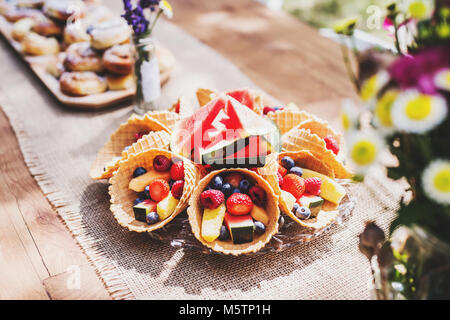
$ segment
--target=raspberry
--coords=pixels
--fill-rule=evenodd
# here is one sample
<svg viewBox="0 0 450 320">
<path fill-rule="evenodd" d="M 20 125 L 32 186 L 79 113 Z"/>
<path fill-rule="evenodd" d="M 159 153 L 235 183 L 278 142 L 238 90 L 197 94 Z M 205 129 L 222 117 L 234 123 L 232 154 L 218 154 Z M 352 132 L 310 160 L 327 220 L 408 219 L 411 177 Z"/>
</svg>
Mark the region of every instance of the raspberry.
<svg viewBox="0 0 450 320">
<path fill-rule="evenodd" d="M 136 142 L 140 139 L 145 135 L 149 133 L 142 132 L 138 132 L 140 133 L 135 133 L 134 138 L 135 138 L 135 142 Z"/>
<path fill-rule="evenodd" d="M 229 183 L 235 188 L 239 188 L 239 185 L 242 179 L 242 178 L 241 174 L 237 173 L 231 173 L 225 177 L 225 182 Z"/>
<path fill-rule="evenodd" d="M 179 199 L 182 197 L 184 185 L 184 181 L 182 180 L 178 180 L 173 183 L 171 191 L 172 194 L 175 199 Z"/>
<path fill-rule="evenodd" d="M 154 179 L 149 185 L 149 189 L 148 187 L 150 197 L 153 201 L 158 202 L 165 198 L 169 193 L 170 189 L 169 185 L 167 181 L 163 179 Z"/>
<path fill-rule="evenodd" d="M 316 177 L 311 177 L 313 178 L 309 178 L 305 179 L 305 190 L 306 192 L 316 196 L 320 194 L 320 189 L 322 184 L 322 180 L 320 178 Z"/>
<path fill-rule="evenodd" d="M 210 190 L 203 191 L 200 195 L 200 201 L 202 205 L 206 208 L 210 209 L 214 209 L 224 202 L 224 195 L 221 191 L 213 189 L 208 189 Z"/>
<path fill-rule="evenodd" d="M 250 197 L 255 204 L 259 206 L 264 206 L 266 201 L 266 197 L 267 197 L 265 190 L 261 187 L 257 185 L 250 188 L 248 193 Z"/>
<path fill-rule="evenodd" d="M 253 207 L 253 203 L 251 199 L 248 195 L 241 193 L 233 193 L 227 200 L 226 204 L 227 210 L 230 214 L 235 215 L 245 215 L 249 213 L 252 209 Z"/>
<path fill-rule="evenodd" d="M 159 155 L 155 157 L 153 161 L 153 166 L 155 170 L 160 172 L 164 172 L 169 170 L 171 166 L 171 162 L 166 156 L 162 155 Z"/>
<path fill-rule="evenodd" d="M 325 137 L 324 140 L 326 144 L 326 148 L 330 150 L 336 155 L 339 153 L 339 146 L 336 140 L 335 139 L 332 135 L 329 135 Z"/>
<path fill-rule="evenodd" d="M 283 182 L 281 186 L 282 190 L 286 191 L 290 193 L 297 199 L 305 192 L 305 183 L 304 179 L 294 174 L 288 174 L 283 178 Z"/>
<path fill-rule="evenodd" d="M 283 178 L 287 173 L 287 169 L 281 166 L 279 166 L 278 169 L 278 171 L 281 175 Z"/>
<path fill-rule="evenodd" d="M 272 112 L 276 110 L 268 106 L 265 106 L 263 110 L 263 114 L 265 115 L 269 113 L 270 112 Z"/>
<path fill-rule="evenodd" d="M 172 165 L 171 170 L 170 168 L 171 179 L 176 181 L 177 180 L 184 180 L 184 165 L 183 161 L 178 161 Z"/>
</svg>

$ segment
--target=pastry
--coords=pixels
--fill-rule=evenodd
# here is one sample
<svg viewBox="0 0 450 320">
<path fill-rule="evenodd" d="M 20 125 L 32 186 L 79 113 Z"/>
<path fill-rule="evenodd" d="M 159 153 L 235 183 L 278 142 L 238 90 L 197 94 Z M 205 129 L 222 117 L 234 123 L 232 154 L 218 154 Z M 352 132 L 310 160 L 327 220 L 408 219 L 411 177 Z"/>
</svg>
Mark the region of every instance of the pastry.
<svg viewBox="0 0 450 320">
<path fill-rule="evenodd" d="M 67 69 L 71 71 L 86 71 L 101 72 L 103 69 L 101 54 L 95 50 L 92 49 L 89 42 L 78 42 L 70 45 L 66 50 L 66 57 L 64 61 L 64 64 Z"/>
<path fill-rule="evenodd" d="M 35 23 L 35 20 L 32 18 L 26 18 L 19 20 L 13 24 L 11 34 L 14 40 L 21 42 L 27 34 L 31 32 L 31 29 Z"/>
<path fill-rule="evenodd" d="M 129 40 L 131 36 L 131 30 L 127 23 L 121 18 L 115 18 L 99 24 L 93 27 L 94 28 L 90 31 L 91 39 L 91 44 L 93 48 L 101 50 L 106 49 L 114 45 L 118 44 L 123 43 Z"/>
<path fill-rule="evenodd" d="M 124 90 L 132 88 L 135 85 L 134 76 L 133 74 L 122 75 L 108 74 L 106 77 L 108 88 L 108 89 L 113 91 L 116 90 Z"/>
<path fill-rule="evenodd" d="M 58 36 L 62 34 L 63 30 L 62 26 L 51 19 L 47 17 L 42 15 L 43 16 L 37 16 L 34 18 L 35 22 L 33 25 L 32 30 L 37 33 L 44 36 Z"/>
<path fill-rule="evenodd" d="M 132 73 L 134 64 L 134 60 L 132 56 L 131 46 L 128 44 L 124 44 L 120 45 L 116 45 L 106 50 L 103 55 L 103 65 L 109 72 L 121 75 L 127 75 Z"/>
<path fill-rule="evenodd" d="M 56 55 L 51 57 L 46 67 L 47 72 L 48 72 L 54 76 L 54 77 L 59 78 L 64 71 L 65 71 L 64 62 L 66 56 L 66 52 L 61 52 Z"/>
<path fill-rule="evenodd" d="M 12 6 L 8 6 L 3 9 L 4 10 L 3 14 L 6 19 L 10 22 L 15 22 L 22 19 L 27 18 L 33 18 L 38 16 L 42 16 L 42 12 L 36 9 L 24 8 L 19 8 Z"/>
<path fill-rule="evenodd" d="M 64 72 L 61 76 L 59 82 L 61 91 L 68 95 L 77 96 L 83 96 L 93 94 L 101 93 L 107 90 L 107 85 L 105 79 L 104 79 L 93 72 Z"/>
<path fill-rule="evenodd" d="M 82 20 L 72 24 L 68 24 L 64 29 L 64 42 L 68 45 L 78 42 L 86 42 L 90 41 L 90 37 L 88 33 L 87 32 L 86 28 L 82 22 Z"/>
<path fill-rule="evenodd" d="M 65 21 L 69 19 L 69 17 L 73 16 L 77 18 L 83 17 L 86 11 L 86 7 L 83 1 L 75 0 L 63 0 L 65 1 L 57 0 L 47 0 L 43 8 L 43 12 L 50 17 L 58 20 Z"/>
<path fill-rule="evenodd" d="M 22 49 L 25 54 L 36 55 L 41 55 L 56 54 L 60 51 L 59 45 L 57 40 L 53 37 L 49 38 L 39 35 L 33 32 L 29 32 L 31 33 L 26 34 L 22 42 Z"/>
</svg>

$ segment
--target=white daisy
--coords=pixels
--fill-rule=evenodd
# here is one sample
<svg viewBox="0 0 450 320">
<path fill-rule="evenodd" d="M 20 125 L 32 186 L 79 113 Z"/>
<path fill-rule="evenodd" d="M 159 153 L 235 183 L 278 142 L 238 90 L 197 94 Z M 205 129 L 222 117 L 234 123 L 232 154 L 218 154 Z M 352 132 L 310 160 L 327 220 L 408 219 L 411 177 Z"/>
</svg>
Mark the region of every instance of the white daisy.
<svg viewBox="0 0 450 320">
<path fill-rule="evenodd" d="M 432 129 L 443 121 L 447 114 L 447 107 L 445 99 L 440 96 L 424 94 L 414 89 L 410 89 L 399 94 L 392 107 L 391 116 L 395 127 L 400 130 L 407 132 L 416 133 L 420 134 Z"/>
<path fill-rule="evenodd" d="M 170 19 L 173 17 L 173 12 L 172 7 L 168 1 L 164 0 L 162 0 L 161 2 L 160 0 L 159 6 L 160 8 L 166 16 Z"/>
<path fill-rule="evenodd" d="M 381 98 L 377 100 L 373 111 L 374 117 L 374 123 L 378 127 L 383 134 L 387 134 L 392 133 L 395 129 L 392 120 L 391 112 L 393 104 L 396 99 L 398 94 L 398 90 L 391 89 L 385 92 Z"/>
<path fill-rule="evenodd" d="M 443 90 L 450 91 L 450 69 L 445 69 L 436 73 L 434 77 L 434 82 L 436 86 L 437 87 Z"/>
<path fill-rule="evenodd" d="M 370 167 L 378 162 L 379 156 L 384 147 L 384 143 L 382 139 L 374 132 L 368 132 L 356 131 L 352 133 L 349 139 L 348 150 L 348 157 L 351 161 L 357 173 L 365 173 Z"/>
<path fill-rule="evenodd" d="M 355 129 L 357 124 L 359 115 L 359 111 L 357 107 L 352 100 L 348 99 L 345 99 L 342 104 L 341 117 L 341 125 L 344 132 L 347 132 L 352 130 Z"/>
<path fill-rule="evenodd" d="M 434 160 L 424 171 L 422 177 L 422 182 L 423 188 L 427 196 L 431 199 L 441 204 L 446 205 L 450 205 L 450 161 L 446 160 Z"/>
<path fill-rule="evenodd" d="M 375 99 L 380 90 L 389 82 L 390 78 L 389 73 L 385 70 L 383 70 L 364 81 L 361 87 L 360 96 L 361 100 L 365 103 L 367 103 L 369 107 L 372 107 Z"/>
</svg>

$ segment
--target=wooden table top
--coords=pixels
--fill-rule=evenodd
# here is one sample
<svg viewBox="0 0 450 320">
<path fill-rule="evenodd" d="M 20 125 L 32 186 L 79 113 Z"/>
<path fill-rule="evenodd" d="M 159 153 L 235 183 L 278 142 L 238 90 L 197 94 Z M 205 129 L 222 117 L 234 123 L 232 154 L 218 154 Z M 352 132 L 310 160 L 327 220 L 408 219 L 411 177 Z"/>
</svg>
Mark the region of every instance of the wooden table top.
<svg viewBox="0 0 450 320">
<path fill-rule="evenodd" d="M 339 100 L 354 94 L 346 75 L 338 45 L 320 36 L 317 31 L 283 12 L 271 11 L 253 0 L 171 0 L 174 10 L 173 22 L 220 53 L 236 65 L 266 92 L 283 102 L 292 101 L 335 123 L 339 110 Z M 0 146 L 0 246 L 0 299 L 110 299 L 108 292 L 74 239 L 44 195 L 26 166 L 15 135 L 5 114 L 0 111 L 0 135 L 2 139 Z M 121 12 L 122 1 L 107 1 L 115 12 Z M 79 289 L 73 287 L 74 280 L 79 273 L 81 281 Z M 0 41 L 2 50 L 11 50 L 5 42 Z M 24 67 L 18 72 L 28 72 L 30 79 L 34 75 Z M 59 253 L 62 249 L 66 253 L 63 260 Z"/>
</svg>

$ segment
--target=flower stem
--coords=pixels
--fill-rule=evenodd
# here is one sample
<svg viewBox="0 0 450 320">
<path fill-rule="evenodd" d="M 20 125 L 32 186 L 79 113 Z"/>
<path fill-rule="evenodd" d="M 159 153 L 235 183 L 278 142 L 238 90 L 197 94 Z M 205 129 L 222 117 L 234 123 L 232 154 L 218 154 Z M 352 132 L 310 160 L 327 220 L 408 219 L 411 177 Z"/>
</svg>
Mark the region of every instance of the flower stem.
<svg viewBox="0 0 450 320">
<path fill-rule="evenodd" d="M 360 87 L 356 77 L 353 71 L 350 60 L 349 55 L 349 51 L 347 46 L 343 43 L 340 44 L 342 45 L 340 45 L 344 61 L 344 64 L 346 68 L 347 73 L 349 77 L 356 89 L 359 94 L 360 91 Z"/>
</svg>

